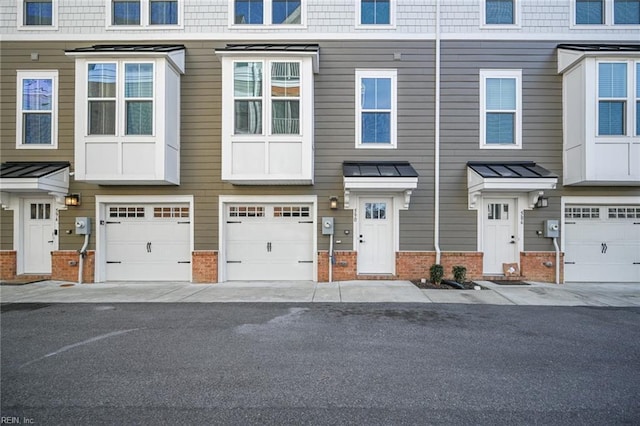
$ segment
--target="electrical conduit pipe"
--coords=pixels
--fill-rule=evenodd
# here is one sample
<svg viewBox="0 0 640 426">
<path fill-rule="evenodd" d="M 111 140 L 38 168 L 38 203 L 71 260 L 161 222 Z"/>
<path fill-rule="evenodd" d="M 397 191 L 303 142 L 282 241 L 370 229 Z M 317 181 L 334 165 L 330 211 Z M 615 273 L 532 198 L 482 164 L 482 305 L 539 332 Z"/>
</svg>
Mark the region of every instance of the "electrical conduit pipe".
<svg viewBox="0 0 640 426">
<path fill-rule="evenodd" d="M 83 279 L 84 259 L 85 258 L 87 251 L 87 246 L 88 248 L 90 234 L 85 234 L 84 243 L 82 247 L 79 251 L 79 266 L 78 279 L 78 283 L 81 284 L 83 283 Z"/>
</svg>

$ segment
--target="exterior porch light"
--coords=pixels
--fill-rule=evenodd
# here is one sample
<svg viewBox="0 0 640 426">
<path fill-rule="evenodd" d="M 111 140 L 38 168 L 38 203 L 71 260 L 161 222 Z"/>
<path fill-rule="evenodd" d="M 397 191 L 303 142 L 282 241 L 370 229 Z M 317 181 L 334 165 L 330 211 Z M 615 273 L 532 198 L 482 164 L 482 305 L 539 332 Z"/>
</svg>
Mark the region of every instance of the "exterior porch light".
<svg viewBox="0 0 640 426">
<path fill-rule="evenodd" d="M 535 205 L 536 208 L 544 208 L 548 207 L 548 197 L 541 197 L 543 196 L 539 197 Z"/>
<path fill-rule="evenodd" d="M 334 210 L 338 209 L 338 197 L 334 196 L 332 196 L 329 198 L 330 204 L 330 209 L 333 210 Z"/>
<path fill-rule="evenodd" d="M 81 205 L 81 198 L 80 194 L 76 193 L 77 194 L 67 194 L 64 198 L 64 202 L 65 206 L 71 206 L 75 207 Z"/>
</svg>

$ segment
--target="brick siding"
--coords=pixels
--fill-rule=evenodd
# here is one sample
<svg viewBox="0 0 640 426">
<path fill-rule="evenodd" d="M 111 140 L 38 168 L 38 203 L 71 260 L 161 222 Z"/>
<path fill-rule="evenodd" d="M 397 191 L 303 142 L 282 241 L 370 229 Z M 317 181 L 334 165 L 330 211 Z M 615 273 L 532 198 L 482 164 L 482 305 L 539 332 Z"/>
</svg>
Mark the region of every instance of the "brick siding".
<svg viewBox="0 0 640 426">
<path fill-rule="evenodd" d="M 555 274 L 556 252 L 520 252 L 520 263 L 521 275 L 528 280 L 542 282 L 555 283 Z M 564 283 L 564 253 L 561 253 L 560 260 L 560 283 Z M 550 261 L 550 266 L 546 266 L 545 263 L 549 264 Z"/>
<path fill-rule="evenodd" d="M 404 280 L 416 280 L 422 278 L 430 278 L 429 268 L 435 263 L 436 257 L 436 252 L 398 252 L 396 255 L 396 278 Z M 452 270 L 453 266 L 463 266 L 467 268 L 467 279 L 471 280 L 482 278 L 483 258 L 483 253 L 479 252 L 441 252 L 441 263 L 444 269 L 444 279 L 453 279 L 453 274 Z"/>
<path fill-rule="evenodd" d="M 16 251 L 10 250 L 4 251 L 0 251 L 0 279 L 5 280 L 12 280 L 16 278 L 17 270 L 17 255 Z"/>
<path fill-rule="evenodd" d="M 345 281 L 357 279 L 357 253 L 354 251 L 334 251 L 336 262 L 333 266 L 332 275 L 332 281 Z M 318 253 L 318 282 L 329 282 L 328 271 L 328 252 L 324 251 Z"/>
<path fill-rule="evenodd" d="M 52 251 L 52 273 L 51 278 L 55 280 L 78 282 L 78 278 L 80 257 L 78 251 L 73 250 Z M 83 272 L 83 283 L 93 283 L 95 280 L 95 251 L 87 251 L 87 255 L 84 259 Z"/>
<path fill-rule="evenodd" d="M 197 283 L 218 283 L 218 251 L 194 251 L 192 254 L 192 282 Z"/>
</svg>

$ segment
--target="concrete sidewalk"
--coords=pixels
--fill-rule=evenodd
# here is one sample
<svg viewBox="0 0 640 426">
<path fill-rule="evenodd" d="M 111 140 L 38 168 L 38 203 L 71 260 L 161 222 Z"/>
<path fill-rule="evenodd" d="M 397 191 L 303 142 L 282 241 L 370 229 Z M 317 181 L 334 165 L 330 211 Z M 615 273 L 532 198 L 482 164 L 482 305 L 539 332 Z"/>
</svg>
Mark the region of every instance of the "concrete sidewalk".
<svg viewBox="0 0 640 426">
<path fill-rule="evenodd" d="M 87 284 L 76 284 L 60 281 L 45 281 L 25 285 L 0 287 L 0 303 L 53 303 L 190 302 L 203 303 L 226 302 L 293 302 L 297 303 L 326 302 L 360 303 L 375 302 L 422 303 L 448 303 L 539 306 L 640 306 L 640 283 L 575 283 L 559 285 L 538 283 L 531 283 L 527 286 L 520 285 L 506 286 L 484 281 L 478 282 L 485 290 L 421 290 L 408 281 L 348 281 L 328 283 L 300 282 L 232 282 L 213 284 L 195 284 L 180 282 L 152 282 L 148 283 L 132 282 Z"/>
</svg>

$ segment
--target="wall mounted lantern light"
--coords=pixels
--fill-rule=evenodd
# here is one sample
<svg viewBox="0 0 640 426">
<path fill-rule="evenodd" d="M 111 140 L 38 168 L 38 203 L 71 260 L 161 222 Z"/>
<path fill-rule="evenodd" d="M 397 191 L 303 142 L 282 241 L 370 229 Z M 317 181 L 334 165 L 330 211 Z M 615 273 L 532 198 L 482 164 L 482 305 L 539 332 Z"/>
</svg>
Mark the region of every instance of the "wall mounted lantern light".
<svg viewBox="0 0 640 426">
<path fill-rule="evenodd" d="M 548 207 L 548 197 L 539 197 L 536 203 L 535 207 L 538 208 L 544 208 Z"/>
<path fill-rule="evenodd" d="M 77 194 L 67 194 L 64 198 L 65 207 L 66 206 L 80 206 L 81 204 L 81 198 L 80 194 L 75 193 Z"/>
<path fill-rule="evenodd" d="M 338 197 L 334 196 L 332 196 L 329 198 L 330 204 L 330 209 L 335 210 L 338 208 Z"/>
</svg>

